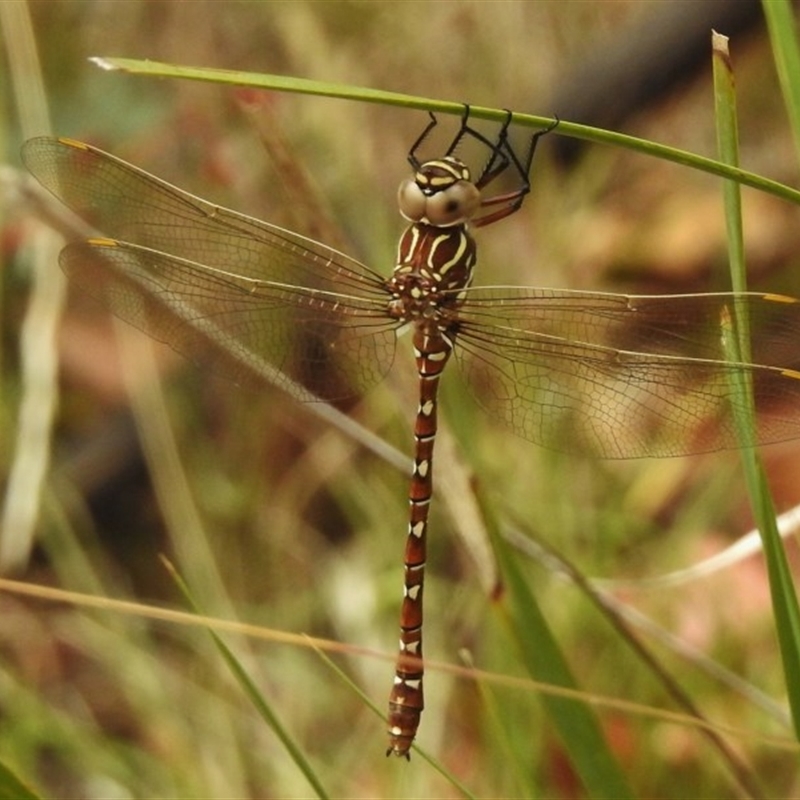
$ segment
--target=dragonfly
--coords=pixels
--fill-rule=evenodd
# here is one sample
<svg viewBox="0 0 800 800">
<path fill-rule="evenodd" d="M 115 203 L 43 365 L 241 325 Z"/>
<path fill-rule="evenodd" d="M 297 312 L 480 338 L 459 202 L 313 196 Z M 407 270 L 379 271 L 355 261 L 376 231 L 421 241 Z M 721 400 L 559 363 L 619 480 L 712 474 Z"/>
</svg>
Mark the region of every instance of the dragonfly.
<svg viewBox="0 0 800 800">
<path fill-rule="evenodd" d="M 438 120 L 433 115 L 407 154 L 413 173 L 399 185 L 398 208 L 408 224 L 400 238 L 394 268 L 386 275 L 320 242 L 194 196 L 94 146 L 65 138 L 33 138 L 23 145 L 22 158 L 29 171 L 48 190 L 103 235 L 66 245 L 58 260 L 68 276 L 118 316 L 200 364 L 240 384 L 279 383 L 306 401 L 337 401 L 361 395 L 382 380 L 392 365 L 399 334 L 411 329 L 419 386 L 404 563 L 399 652 L 389 701 L 387 754 L 408 758 L 423 713 L 423 592 L 440 378 L 453 353 L 463 380 L 480 406 L 521 437 L 545 447 L 609 458 L 666 457 L 778 442 L 800 437 L 799 301 L 786 295 L 748 292 L 669 295 L 637 295 L 531 287 L 471 286 L 478 251 L 471 230 L 498 222 L 519 209 L 530 189 L 530 172 L 537 143 L 552 126 L 534 132 L 519 155 L 508 135 L 513 116 L 509 111 L 497 135 L 490 139 L 475 128 L 466 105 L 460 126 L 441 157 L 423 161 L 419 154 Z M 735 424 L 741 401 L 734 388 L 744 379 L 751 388 L 755 426 L 743 434 Z M 748 329 L 751 353 L 740 356 L 726 344 L 731 320 Z M 457 153 L 466 142 L 488 152 L 476 176 Z M 493 194 L 486 189 L 502 175 L 511 177 L 515 188 Z"/>
</svg>

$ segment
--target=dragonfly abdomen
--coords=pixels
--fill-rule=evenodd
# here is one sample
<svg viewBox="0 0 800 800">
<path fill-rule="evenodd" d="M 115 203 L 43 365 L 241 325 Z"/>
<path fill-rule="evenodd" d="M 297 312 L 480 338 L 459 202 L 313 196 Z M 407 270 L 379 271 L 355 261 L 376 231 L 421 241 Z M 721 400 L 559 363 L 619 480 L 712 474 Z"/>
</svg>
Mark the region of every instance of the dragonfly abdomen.
<svg viewBox="0 0 800 800">
<path fill-rule="evenodd" d="M 438 389 L 440 377 L 452 351 L 452 344 L 438 329 L 434 323 L 419 323 L 414 333 L 414 349 L 420 383 L 419 401 L 414 430 L 415 449 L 414 466 L 409 492 L 409 521 L 404 558 L 404 585 L 400 624 L 400 645 L 395 677 L 389 701 L 388 730 L 391 743 L 387 753 L 406 757 L 416 733 L 424 705 L 422 652 L 423 592 L 429 508 L 433 490 L 433 455 L 437 426 Z"/>
</svg>

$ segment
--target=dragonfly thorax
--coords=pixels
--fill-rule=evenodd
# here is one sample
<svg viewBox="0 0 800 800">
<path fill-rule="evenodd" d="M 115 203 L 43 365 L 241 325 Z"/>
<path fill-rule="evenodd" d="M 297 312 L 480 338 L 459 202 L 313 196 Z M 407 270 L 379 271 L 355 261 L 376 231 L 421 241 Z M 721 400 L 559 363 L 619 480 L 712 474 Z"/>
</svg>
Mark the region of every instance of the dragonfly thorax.
<svg viewBox="0 0 800 800">
<path fill-rule="evenodd" d="M 402 182 L 398 191 L 398 203 L 401 214 L 410 221 L 442 228 L 463 225 L 474 215 L 480 206 L 480 192 L 473 182 L 468 168 L 463 162 L 451 156 L 423 163 L 416 171 L 413 179 L 407 179 Z"/>
<path fill-rule="evenodd" d="M 444 304 L 437 282 L 426 272 L 413 272 L 407 267 L 405 271 L 397 270 L 390 280 L 388 286 L 392 293 L 392 298 L 389 304 L 389 313 L 394 317 L 404 322 L 409 322 L 417 320 L 431 320 L 440 315 L 440 310 Z"/>
<path fill-rule="evenodd" d="M 464 225 L 446 228 L 415 224 L 408 227 L 399 241 L 397 265 L 387 285 L 392 296 L 388 309 L 391 316 L 404 321 L 435 319 L 448 310 L 461 305 L 460 291 L 470 285 L 476 257 L 476 248 L 474 240 Z"/>
</svg>

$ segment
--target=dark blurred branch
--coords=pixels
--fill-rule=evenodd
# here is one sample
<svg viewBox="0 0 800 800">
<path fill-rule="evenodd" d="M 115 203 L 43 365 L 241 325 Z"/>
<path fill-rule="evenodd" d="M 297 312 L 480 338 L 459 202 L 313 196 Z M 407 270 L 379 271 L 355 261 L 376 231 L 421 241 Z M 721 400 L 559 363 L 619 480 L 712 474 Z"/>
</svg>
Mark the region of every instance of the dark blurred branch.
<svg viewBox="0 0 800 800">
<path fill-rule="evenodd" d="M 586 52 L 555 88 L 550 101 L 541 105 L 564 119 L 604 128 L 615 129 L 629 116 L 662 99 L 664 95 L 700 70 L 710 71 L 710 38 L 712 28 L 730 37 L 763 29 L 763 18 L 758 0 L 703 0 L 692 2 L 648 3 L 630 24 L 617 27 L 612 36 L 596 42 L 588 41 Z M 560 136 L 554 143 L 556 158 L 567 164 L 579 155 L 584 143 Z"/>
</svg>

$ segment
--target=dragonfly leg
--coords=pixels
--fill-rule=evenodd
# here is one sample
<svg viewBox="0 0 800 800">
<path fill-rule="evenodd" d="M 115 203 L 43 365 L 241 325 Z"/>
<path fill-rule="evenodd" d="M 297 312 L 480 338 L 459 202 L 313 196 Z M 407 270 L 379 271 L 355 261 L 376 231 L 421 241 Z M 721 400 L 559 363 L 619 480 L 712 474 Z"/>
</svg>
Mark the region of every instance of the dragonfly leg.
<svg viewBox="0 0 800 800">
<path fill-rule="evenodd" d="M 422 163 L 417 156 L 416 152 L 429 135 L 432 130 L 438 125 L 438 121 L 433 112 L 429 112 L 430 119 L 426 127 L 413 144 L 408 153 L 407 159 L 415 171 L 420 169 Z"/>
<path fill-rule="evenodd" d="M 460 126 L 445 153 L 445 158 L 451 157 L 465 138 L 469 137 L 489 149 L 489 155 L 474 184 L 481 191 L 511 166 L 520 184 L 517 189 L 480 200 L 482 207 L 496 207 L 482 216 L 472 219 L 472 225 L 479 227 L 495 222 L 513 213 L 520 208 L 530 189 L 529 175 L 537 143 L 541 137 L 555 128 L 559 123 L 558 117 L 549 126 L 534 133 L 531 137 L 523 157 L 518 156 L 509 140 L 508 133 L 514 115 L 508 108 L 496 138 L 493 141 L 469 124 L 471 110 L 469 104 L 464 104 Z M 430 121 L 410 149 L 408 156 L 409 163 L 418 171 L 423 165 L 416 152 L 438 123 L 436 116 L 430 111 Z"/>
<path fill-rule="evenodd" d="M 521 206 L 525 197 L 530 191 L 530 171 L 537 144 L 541 137 L 552 131 L 559 123 L 558 117 L 548 126 L 534 133 L 531 137 L 524 157 L 520 159 L 508 139 L 508 130 L 513 114 L 508 111 L 497 141 L 493 146 L 493 153 L 475 184 L 478 189 L 482 189 L 509 167 L 513 166 L 521 185 L 515 190 L 483 199 L 480 207 L 495 206 L 503 206 L 472 220 L 473 226 L 480 227 L 497 221 L 517 211 Z"/>
</svg>

